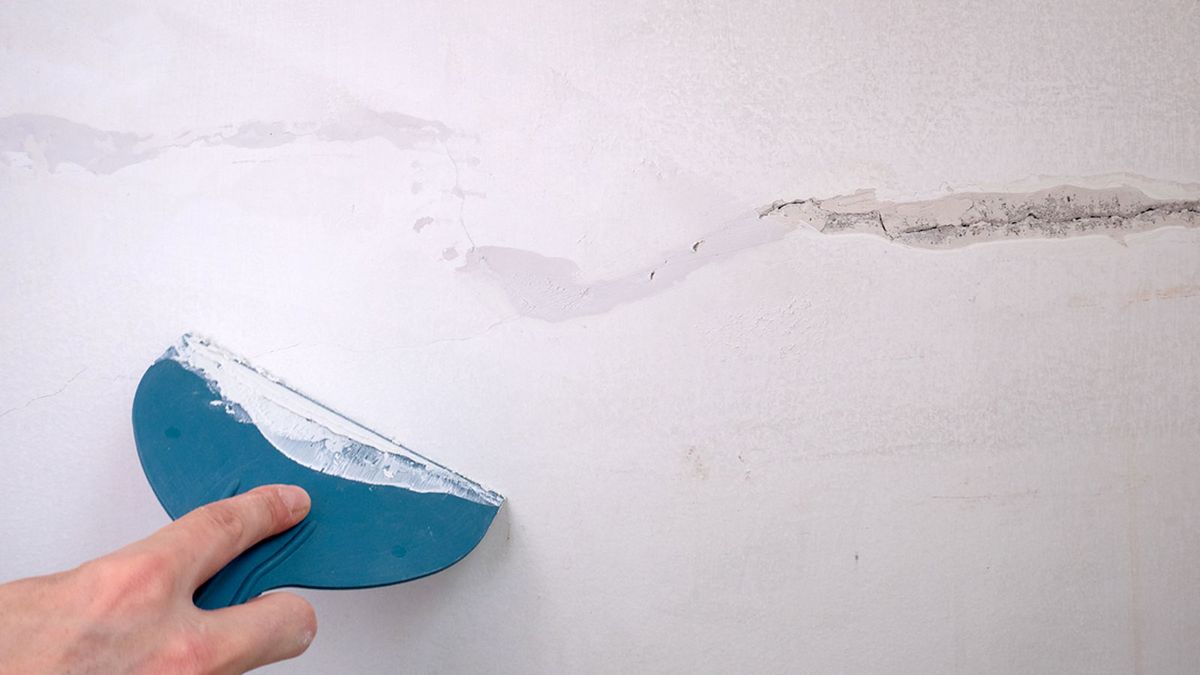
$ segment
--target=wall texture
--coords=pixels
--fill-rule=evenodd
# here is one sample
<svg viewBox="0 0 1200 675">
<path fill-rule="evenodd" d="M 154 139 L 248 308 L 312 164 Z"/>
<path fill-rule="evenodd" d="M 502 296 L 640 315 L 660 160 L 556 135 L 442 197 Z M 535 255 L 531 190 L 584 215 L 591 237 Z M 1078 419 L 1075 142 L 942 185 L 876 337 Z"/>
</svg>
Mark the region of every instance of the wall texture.
<svg viewBox="0 0 1200 675">
<path fill-rule="evenodd" d="M 1028 219 L 1064 218 L 1062 211 L 1004 210 L 1001 236 L 949 247 L 879 233 L 868 220 L 967 193 L 1028 193 L 1068 184 L 1179 204 L 1200 198 L 1200 4 L 1181 2 L 766 2 L 510 3 L 206 3 L 148 8 L 120 2 L 58 6 L 7 1 L 0 27 L 0 579 L 76 565 L 166 522 L 136 462 L 128 416 L 140 372 L 186 329 L 208 334 L 336 407 L 503 493 L 510 500 L 480 548 L 451 570 L 404 586 L 357 592 L 309 592 L 322 624 L 309 655 L 272 672 L 520 672 L 1179 673 L 1200 669 L 1200 350 L 1200 232 L 1188 207 L 1144 227 L 1127 214 L 1086 229 L 1078 211 L 1060 239 Z"/>
</svg>

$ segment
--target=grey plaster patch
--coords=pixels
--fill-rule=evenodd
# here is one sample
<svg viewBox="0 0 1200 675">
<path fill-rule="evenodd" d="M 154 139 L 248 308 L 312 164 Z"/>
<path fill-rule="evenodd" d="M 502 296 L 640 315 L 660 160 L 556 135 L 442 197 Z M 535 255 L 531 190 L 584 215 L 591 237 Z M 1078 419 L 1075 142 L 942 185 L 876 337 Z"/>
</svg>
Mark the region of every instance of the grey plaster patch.
<svg viewBox="0 0 1200 675">
<path fill-rule="evenodd" d="M 304 123 L 253 121 L 206 131 L 187 131 L 168 138 L 136 133 L 100 129 L 51 115 L 21 114 L 0 118 L 0 152 L 25 153 L 35 166 L 42 166 L 52 172 L 65 163 L 73 163 L 93 173 L 110 174 L 128 166 L 156 158 L 165 151 L 196 146 L 226 146 L 242 148 L 272 148 L 309 137 L 328 142 L 351 142 L 379 138 L 401 149 L 421 148 L 449 154 L 445 141 L 455 133 L 441 122 L 423 119 L 396 112 L 360 109 L 321 123 Z"/>
<path fill-rule="evenodd" d="M 795 227 L 781 220 L 772 221 L 748 217 L 707 235 L 701 240 L 666 253 L 659 263 L 630 272 L 617 278 L 590 280 L 584 278 L 578 266 L 572 260 L 546 256 L 527 250 L 495 246 L 479 246 L 467 251 L 461 272 L 486 277 L 504 290 L 513 306 L 520 314 L 553 322 L 606 312 L 622 304 L 635 301 L 666 290 L 700 268 L 742 250 L 781 239 Z"/>
<path fill-rule="evenodd" d="M 777 202 L 759 212 L 763 218 L 810 225 L 819 231 L 830 234 L 852 232 L 874 234 L 899 243 L 923 248 L 952 248 L 990 240 L 1022 238 L 1057 238 L 1101 234 L 1121 239 L 1124 235 L 1169 226 L 1200 227 L 1200 198 L 1156 199 L 1133 187 L 1093 189 L 1065 185 L 1028 193 L 978 192 L 953 194 L 937 199 L 908 202 L 881 201 L 869 190 L 827 199 L 807 199 Z"/>
<path fill-rule="evenodd" d="M 163 145 L 149 136 L 132 133 L 102 130 L 49 115 L 21 114 L 0 118 L 0 152 L 26 153 L 34 165 L 53 172 L 63 163 L 74 163 L 93 173 L 108 174 L 130 165 L 155 158 L 162 151 Z"/>
</svg>

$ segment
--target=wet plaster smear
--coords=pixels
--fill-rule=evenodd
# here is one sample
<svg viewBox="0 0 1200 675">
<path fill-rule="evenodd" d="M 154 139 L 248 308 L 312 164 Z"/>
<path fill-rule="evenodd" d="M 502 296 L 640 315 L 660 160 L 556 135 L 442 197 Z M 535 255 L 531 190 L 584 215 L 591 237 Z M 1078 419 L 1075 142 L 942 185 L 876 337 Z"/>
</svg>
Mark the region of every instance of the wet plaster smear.
<svg viewBox="0 0 1200 675">
<path fill-rule="evenodd" d="M 322 628 L 306 658 L 265 672 L 527 672 L 1186 673 L 1200 664 L 1200 414 L 1200 87 L 1200 12 L 1195 3 L 782 3 L 357 4 L 293 3 L 286 8 L 111 3 L 91 8 L 10 7 L 0 30 L 0 448 L 0 579 L 64 569 L 148 533 L 166 521 L 138 466 L 128 419 L 139 374 L 184 332 L 201 332 L 371 428 L 505 495 L 505 506 L 477 551 L 445 572 L 395 588 L 306 594 L 317 608 Z"/>
</svg>

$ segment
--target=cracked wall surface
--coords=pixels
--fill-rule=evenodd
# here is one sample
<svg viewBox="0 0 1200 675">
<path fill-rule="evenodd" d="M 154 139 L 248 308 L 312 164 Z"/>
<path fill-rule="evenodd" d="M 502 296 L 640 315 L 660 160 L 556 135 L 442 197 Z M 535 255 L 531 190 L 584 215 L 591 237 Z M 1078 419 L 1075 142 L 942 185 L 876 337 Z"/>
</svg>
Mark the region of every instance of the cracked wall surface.
<svg viewBox="0 0 1200 675">
<path fill-rule="evenodd" d="M 1200 199 L 1155 199 L 1132 187 L 1101 189 L 1062 186 L 1029 193 L 964 192 L 930 200 L 903 202 L 877 200 L 870 190 L 828 199 L 806 199 L 778 202 L 760 211 L 761 217 L 803 222 L 824 233 L 863 233 L 877 235 L 898 243 L 925 248 L 952 248 L 985 241 L 1027 238 L 1063 238 L 1087 235 L 1106 235 L 1119 239 L 1126 235 L 1171 226 L 1192 228 L 1200 225 Z"/>
<path fill-rule="evenodd" d="M 7 3 L 0 37 L 0 581 L 64 569 L 146 535 L 168 521 L 141 472 L 131 435 L 129 405 L 143 370 L 186 330 L 207 334 L 338 410 L 500 491 L 508 500 L 481 545 L 449 570 L 402 586 L 342 592 L 297 590 L 315 605 L 321 629 L 305 657 L 263 672 L 300 673 L 590 673 L 1190 673 L 1200 661 L 1200 349 L 1200 152 L 1200 10 L 1194 0 L 1062 2 L 722 2 L 518 3 L 440 2 L 114 3 Z"/>
</svg>

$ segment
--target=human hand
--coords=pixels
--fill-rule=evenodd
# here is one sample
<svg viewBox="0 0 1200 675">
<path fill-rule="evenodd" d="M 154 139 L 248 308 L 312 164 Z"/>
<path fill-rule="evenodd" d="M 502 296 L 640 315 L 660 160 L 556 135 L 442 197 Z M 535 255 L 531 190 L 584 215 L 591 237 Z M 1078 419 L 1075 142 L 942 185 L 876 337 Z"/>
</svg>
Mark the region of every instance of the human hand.
<svg viewBox="0 0 1200 675">
<path fill-rule="evenodd" d="M 264 595 L 242 605 L 211 611 L 198 609 L 191 600 L 195 589 L 245 549 L 300 522 L 310 510 L 309 496 L 300 488 L 292 486 L 266 486 L 196 509 L 147 538 L 70 571 L 0 585 L 0 674 L 81 673 L 128 674 L 136 673 L 209 674 L 237 673 L 303 654 L 316 633 L 316 619 L 311 605 L 297 595 L 281 591 Z"/>
</svg>

